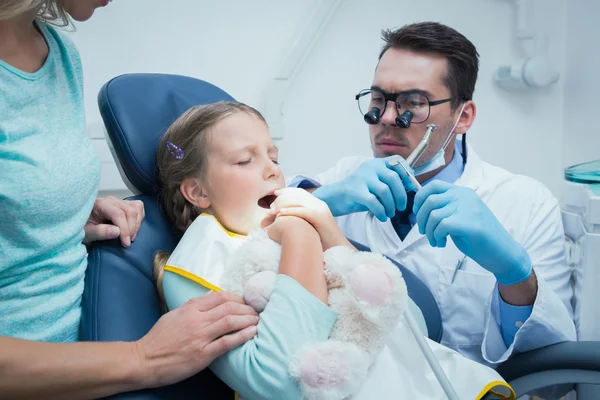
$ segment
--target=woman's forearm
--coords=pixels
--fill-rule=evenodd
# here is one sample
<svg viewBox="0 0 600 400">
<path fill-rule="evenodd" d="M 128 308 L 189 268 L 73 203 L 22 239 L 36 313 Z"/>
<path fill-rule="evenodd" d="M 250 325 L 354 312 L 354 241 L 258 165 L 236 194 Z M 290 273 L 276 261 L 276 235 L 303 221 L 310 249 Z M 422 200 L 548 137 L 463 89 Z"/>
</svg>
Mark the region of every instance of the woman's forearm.
<svg viewBox="0 0 600 400">
<path fill-rule="evenodd" d="M 280 273 L 288 276 L 295 280 L 314 296 L 328 305 L 327 285 L 324 272 L 323 252 L 319 235 L 311 226 L 309 229 L 298 229 L 286 231 L 283 235 L 281 241 L 282 249 L 279 270 Z"/>
<path fill-rule="evenodd" d="M 111 343 L 42 343 L 0 336 L 0 390 L 4 399 L 92 399 L 142 388 L 146 371 L 134 343 L 117 342 Z"/>
</svg>

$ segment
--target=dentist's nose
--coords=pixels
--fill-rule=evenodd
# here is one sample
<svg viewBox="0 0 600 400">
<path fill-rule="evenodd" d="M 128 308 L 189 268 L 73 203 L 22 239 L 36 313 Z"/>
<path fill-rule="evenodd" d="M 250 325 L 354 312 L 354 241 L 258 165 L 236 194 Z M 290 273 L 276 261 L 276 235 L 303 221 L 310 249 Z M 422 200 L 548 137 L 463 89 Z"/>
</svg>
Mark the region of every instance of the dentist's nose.
<svg viewBox="0 0 600 400">
<path fill-rule="evenodd" d="M 395 121 L 398 115 L 398 113 L 395 102 L 389 101 L 383 114 L 381 115 L 380 120 L 381 123 L 386 126 L 394 126 L 396 125 Z"/>
</svg>

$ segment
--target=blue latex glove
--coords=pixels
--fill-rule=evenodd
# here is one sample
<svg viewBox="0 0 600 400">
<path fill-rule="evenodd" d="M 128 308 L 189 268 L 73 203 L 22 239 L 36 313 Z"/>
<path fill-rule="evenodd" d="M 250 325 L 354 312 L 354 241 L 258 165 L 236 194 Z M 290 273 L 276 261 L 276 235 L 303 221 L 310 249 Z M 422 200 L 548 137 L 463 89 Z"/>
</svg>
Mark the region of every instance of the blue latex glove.
<svg viewBox="0 0 600 400">
<path fill-rule="evenodd" d="M 490 210 L 473 190 L 440 181 L 434 181 L 423 187 L 416 195 L 413 207 L 420 233 L 425 234 L 433 247 L 445 247 L 449 235 L 459 250 L 496 276 L 497 281 L 504 285 L 511 285 L 525 280 L 531 275 L 532 263 L 526 251 L 504 228 Z"/>
<path fill-rule="evenodd" d="M 340 216 L 358 212 L 370 211 L 382 222 L 395 215 L 396 210 L 402 210 L 406 208 L 407 198 L 405 186 L 409 188 L 413 187 L 408 180 L 406 173 L 400 165 L 390 166 L 387 162 L 389 158 L 377 158 L 364 162 L 358 169 L 345 179 L 339 182 L 320 187 L 311 193 L 326 203 L 334 216 Z"/>
</svg>

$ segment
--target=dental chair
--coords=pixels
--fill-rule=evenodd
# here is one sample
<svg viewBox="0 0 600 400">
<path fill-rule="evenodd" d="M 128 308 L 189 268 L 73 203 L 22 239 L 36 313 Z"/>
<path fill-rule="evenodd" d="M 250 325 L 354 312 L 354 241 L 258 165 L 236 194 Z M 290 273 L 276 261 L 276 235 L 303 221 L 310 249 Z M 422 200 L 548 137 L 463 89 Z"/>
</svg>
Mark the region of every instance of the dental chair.
<svg viewBox="0 0 600 400">
<path fill-rule="evenodd" d="M 179 239 L 161 208 L 157 195 L 155 158 L 160 137 L 175 119 L 192 106 L 233 99 L 226 92 L 207 82 L 183 76 L 158 74 L 129 74 L 116 77 L 104 85 L 100 91 L 98 101 L 113 156 L 126 184 L 135 195 L 130 199 L 138 199 L 144 202 L 146 215 L 135 242 L 128 248 L 123 248 L 117 239 L 94 243 L 89 252 L 82 306 L 80 336 L 82 341 L 134 341 L 144 336 L 161 316 L 161 306 L 152 278 L 153 257 L 158 250 L 172 252 Z M 600 384 L 600 347 L 597 342 L 577 342 L 559 344 L 517 356 L 502 365 L 498 370 L 520 395 L 549 385 L 583 383 Z M 154 400 L 159 399 L 234 399 L 234 393 L 207 369 L 180 383 L 162 388 L 119 394 L 108 399 Z M 440 311 L 429 289 L 410 271 L 397 263 L 404 276 L 410 297 L 422 311 L 429 338 L 439 343 L 443 334 Z M 364 245 L 354 243 L 359 250 L 368 250 Z"/>
<path fill-rule="evenodd" d="M 233 99 L 229 94 L 209 83 L 184 76 L 153 74 L 131 74 L 117 77 L 105 84 L 100 91 L 98 101 L 113 156 L 128 187 L 136 195 L 130 198 L 143 201 L 146 215 L 135 242 L 128 248 L 123 248 L 118 239 L 94 243 L 90 249 L 82 304 L 83 312 L 80 330 L 81 341 L 134 341 L 144 336 L 161 316 L 161 306 L 152 278 L 153 256 L 160 250 L 171 252 L 179 239 L 162 210 L 158 199 L 155 169 L 156 150 L 161 136 L 175 119 L 192 106 Z M 233 399 L 235 394 L 207 369 L 188 380 L 168 387 L 118 395 L 109 399 Z M 425 322 L 430 339 L 440 341 L 442 334 L 441 316 L 435 300 L 424 284 L 411 272 L 401 267 L 410 295 L 421 310 L 428 310 Z"/>
</svg>

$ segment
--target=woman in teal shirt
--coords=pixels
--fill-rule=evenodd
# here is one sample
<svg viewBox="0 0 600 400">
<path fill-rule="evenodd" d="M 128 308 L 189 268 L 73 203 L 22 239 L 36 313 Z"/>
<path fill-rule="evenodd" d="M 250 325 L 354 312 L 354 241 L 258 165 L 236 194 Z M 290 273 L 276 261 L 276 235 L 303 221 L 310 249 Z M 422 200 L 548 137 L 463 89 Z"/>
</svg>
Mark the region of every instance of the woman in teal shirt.
<svg viewBox="0 0 600 400">
<path fill-rule="evenodd" d="M 99 163 L 87 138 L 83 99 L 83 77 L 79 55 L 72 42 L 46 22 L 69 22 L 69 16 L 78 21 L 84 21 L 91 17 L 96 8 L 107 4 L 109 0 L 3 0 L 0 6 L 0 371 L 0 384 L 3 396 L 13 397 L 100 397 L 113 393 L 175 382 L 199 371 L 221 353 L 254 336 L 257 319 L 253 311 L 239 299 L 223 294 L 199 299 L 165 317 L 138 343 L 68 343 L 77 341 L 87 254 L 85 245 L 93 241 L 119 237 L 125 247 L 135 238 L 144 215 L 142 203 L 109 198 L 96 199 L 99 182 Z M 234 326 L 219 325 L 219 330 L 204 328 L 233 313 Z M 241 328 L 241 333 L 225 335 Z"/>
</svg>

